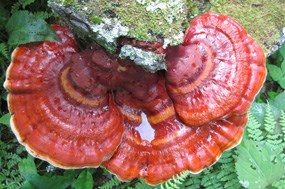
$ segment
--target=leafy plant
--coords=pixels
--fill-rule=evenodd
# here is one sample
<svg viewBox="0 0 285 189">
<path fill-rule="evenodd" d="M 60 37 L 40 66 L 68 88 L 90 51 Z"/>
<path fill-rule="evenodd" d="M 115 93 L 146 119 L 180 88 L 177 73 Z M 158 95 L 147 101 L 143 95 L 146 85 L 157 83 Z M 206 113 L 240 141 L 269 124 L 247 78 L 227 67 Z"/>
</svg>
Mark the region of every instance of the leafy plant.
<svg viewBox="0 0 285 189">
<path fill-rule="evenodd" d="M 279 180 L 284 174 L 284 165 L 279 154 L 267 145 L 263 144 L 263 145 L 255 141 L 244 140 L 241 145 L 236 149 L 239 154 L 236 163 L 236 169 L 238 176 L 239 180 L 243 187 L 248 188 L 265 188 L 271 186 L 275 182 Z"/>
<path fill-rule="evenodd" d="M 118 186 L 123 183 L 121 181 L 116 178 L 118 177 L 112 176 L 111 175 L 111 179 L 110 179 L 106 182 L 99 186 L 99 189 L 110 189 L 114 187 Z"/>
<path fill-rule="evenodd" d="M 88 189 L 92 189 L 93 187 L 93 181 L 92 174 L 86 169 L 87 170 L 83 170 L 78 177 L 74 184 L 75 189 L 79 189 L 81 188 Z"/>
<path fill-rule="evenodd" d="M 27 11 L 16 11 L 10 18 L 7 24 L 6 25 L 6 29 L 9 34 L 8 45 L 13 47 L 18 45 L 36 41 L 42 41 L 46 40 L 49 41 L 53 41 L 57 40 L 57 36 L 53 29 L 40 17 L 31 13 Z"/>
<path fill-rule="evenodd" d="M 0 52 L 3 57 L 8 60 L 9 58 L 8 51 L 8 47 L 6 43 L 0 43 Z M 1 58 L 1 64 L 5 63 L 4 62 L 3 58 L 2 60 Z"/>
<path fill-rule="evenodd" d="M 190 173 L 189 171 L 185 171 L 183 172 L 182 172 L 173 178 L 160 185 L 160 187 L 161 189 L 170 188 L 174 188 L 179 189 L 183 184 L 189 175 Z"/>
<path fill-rule="evenodd" d="M 0 188 L 5 188 L 10 189 L 19 188 L 21 185 L 24 179 L 20 174 L 17 168 L 18 164 L 21 160 L 22 156 L 23 156 L 27 155 L 24 149 L 21 145 L 19 145 L 15 137 L 11 133 L 9 125 L 10 118 L 10 114 L 8 113 L 0 117 Z"/>
<path fill-rule="evenodd" d="M 38 188 L 45 189 L 55 188 L 58 189 L 64 189 L 71 186 L 76 189 L 92 189 L 93 187 L 93 182 L 92 175 L 88 169 L 77 171 L 72 170 L 70 171 L 66 171 L 61 175 L 51 174 L 53 175 L 46 174 L 42 175 L 38 174 L 38 168 L 37 168 L 33 158 L 30 155 L 26 158 L 21 160 L 19 164 L 19 170 L 21 174 L 25 179 L 25 181 L 21 187 L 21 189 L 40 189 Z"/>
<path fill-rule="evenodd" d="M 70 185 L 70 181 L 69 183 L 70 178 L 69 177 L 59 176 L 55 176 L 49 177 L 44 175 L 42 176 L 37 173 L 37 168 L 32 157 L 28 155 L 28 158 L 24 159 L 21 160 L 19 164 L 19 170 L 21 174 L 25 179 L 25 181 L 23 184 L 22 189 L 34 189 L 41 188 L 46 189 L 54 187 L 59 189 L 63 189 Z"/>
<path fill-rule="evenodd" d="M 5 58 L 8 59 L 7 46 L 13 48 L 18 45 L 36 41 L 42 41 L 46 40 L 53 41 L 57 40 L 57 36 L 50 26 L 44 19 L 47 19 L 55 15 L 46 11 L 38 11 L 32 12 L 27 9 L 30 5 L 32 5 L 37 2 L 34 0 L 18 0 L 11 5 L 10 3 L 4 3 L 0 4 L 0 10 L 3 10 L 3 13 L 0 14 L 0 22 L 2 26 L 6 26 L 4 28 L 0 28 L 1 29 L 0 33 L 4 34 L 8 34 L 7 43 L 1 43 L 0 50 L 0 54 L 4 55 Z M 10 16 L 5 7 L 9 7 L 10 11 Z"/>
<path fill-rule="evenodd" d="M 284 111 L 282 110 L 280 111 L 278 116 L 275 116 L 272 110 L 272 107 L 268 104 L 265 110 L 264 123 L 262 124 L 258 122 L 256 118 L 250 114 L 248 128 L 246 137 L 241 144 L 237 149 L 239 155 L 237 159 L 236 166 L 237 171 L 240 181 L 244 187 L 255 188 L 278 187 L 276 183 L 284 179 L 285 168 L 284 153 L 285 142 L 284 139 L 285 134 L 284 131 Z"/>
<path fill-rule="evenodd" d="M 10 114 L 8 113 L 0 117 L 0 124 L 7 125 L 5 126 L 10 126 Z"/>
<path fill-rule="evenodd" d="M 285 44 L 283 44 L 283 46 L 275 53 L 268 59 L 267 63 L 267 67 L 271 78 L 275 81 L 284 89 L 285 89 Z"/>
</svg>

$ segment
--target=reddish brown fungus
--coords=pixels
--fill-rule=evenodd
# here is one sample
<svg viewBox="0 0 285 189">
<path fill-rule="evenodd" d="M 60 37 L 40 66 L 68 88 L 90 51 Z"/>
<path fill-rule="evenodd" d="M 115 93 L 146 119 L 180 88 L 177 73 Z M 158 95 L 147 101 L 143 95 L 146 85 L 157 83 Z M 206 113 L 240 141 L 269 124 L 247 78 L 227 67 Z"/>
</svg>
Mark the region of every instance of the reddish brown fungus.
<svg viewBox="0 0 285 189">
<path fill-rule="evenodd" d="M 206 13 L 193 19 L 190 29 L 186 31 L 183 44 L 163 50 L 158 42 L 148 43 L 125 39 L 121 39 L 121 44 L 132 44 L 136 47 L 157 53 L 166 53 L 167 72 L 149 73 L 129 60 L 122 60 L 116 54 L 112 55 L 95 45 L 79 53 L 73 36 L 66 27 L 53 26 L 62 42 L 45 42 L 22 45 L 14 51 L 11 64 L 7 72 L 5 87 L 9 91 L 8 102 L 12 116 L 11 121 L 12 128 L 18 139 L 32 155 L 45 160 L 58 167 L 67 168 L 95 167 L 102 164 L 120 179 L 126 181 L 141 177 L 148 183 L 154 185 L 164 181 L 185 170 L 197 173 L 216 162 L 222 152 L 235 146 L 240 142 L 247 119 L 247 110 L 263 83 L 266 75 L 264 52 L 237 22 L 226 16 L 213 13 Z M 142 123 L 150 124 L 154 132 L 153 138 L 146 139 L 141 136 L 140 129 Z"/>
</svg>

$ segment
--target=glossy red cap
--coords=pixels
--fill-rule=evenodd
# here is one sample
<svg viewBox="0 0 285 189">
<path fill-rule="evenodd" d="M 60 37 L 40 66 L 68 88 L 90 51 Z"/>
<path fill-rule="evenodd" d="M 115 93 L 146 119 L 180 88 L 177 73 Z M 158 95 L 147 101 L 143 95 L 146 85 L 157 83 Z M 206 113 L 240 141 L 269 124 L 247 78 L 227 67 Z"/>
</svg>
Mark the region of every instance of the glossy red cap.
<svg viewBox="0 0 285 189">
<path fill-rule="evenodd" d="M 190 27 L 186 31 L 183 44 L 178 46 L 168 48 L 166 53 L 167 69 L 166 75 L 167 83 L 167 88 L 172 99 L 177 113 L 182 120 L 189 125 L 196 126 L 207 124 L 213 120 L 222 119 L 226 118 L 232 115 L 238 115 L 245 114 L 254 98 L 262 86 L 266 76 L 265 57 L 263 50 L 247 33 L 241 25 L 231 18 L 227 16 L 209 12 L 195 18 L 192 22 Z"/>
<path fill-rule="evenodd" d="M 110 158 L 115 151 L 122 138 L 123 130 L 123 118 L 115 104 L 111 95 L 99 96 L 90 97 L 75 87 L 69 73 L 71 56 L 79 51 L 73 36 L 65 26 L 52 26 L 60 38 L 60 42 L 46 42 L 34 43 L 20 46 L 13 52 L 12 61 L 7 72 L 7 78 L 4 84 L 9 93 L 8 98 L 9 109 L 11 113 L 11 126 L 18 139 L 33 156 L 46 160 L 55 166 L 64 168 L 95 167 Z"/>
</svg>

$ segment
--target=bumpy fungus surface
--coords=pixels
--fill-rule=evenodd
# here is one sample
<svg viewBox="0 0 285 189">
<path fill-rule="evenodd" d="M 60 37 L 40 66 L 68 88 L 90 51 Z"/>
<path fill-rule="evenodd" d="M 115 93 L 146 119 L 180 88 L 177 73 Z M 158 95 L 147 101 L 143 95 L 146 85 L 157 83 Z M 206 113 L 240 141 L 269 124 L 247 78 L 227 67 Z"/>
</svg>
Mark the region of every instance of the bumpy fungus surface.
<svg viewBox="0 0 285 189">
<path fill-rule="evenodd" d="M 247 110 L 263 83 L 266 75 L 264 54 L 262 50 L 238 23 L 228 17 L 214 13 L 206 13 L 194 19 L 190 27 L 186 32 L 183 44 L 167 48 L 165 52 L 159 50 L 160 45 L 156 43 L 149 44 L 137 43 L 138 47 L 158 51 L 166 55 L 167 72 L 149 73 L 129 60 L 121 60 L 118 55 L 110 55 L 101 48 L 95 45 L 79 53 L 73 35 L 65 27 L 53 26 L 62 42 L 50 42 L 34 43 L 18 47 L 13 53 L 12 62 L 8 70 L 5 86 L 9 92 L 8 101 L 12 116 L 11 121 L 12 128 L 18 139 L 32 155 L 48 161 L 53 165 L 64 168 L 96 167 L 102 164 L 120 179 L 126 181 L 141 177 L 149 184 L 158 184 L 185 170 L 197 173 L 216 162 L 222 152 L 235 146 L 240 142 L 247 119 Z M 153 140 L 145 140 L 138 129 L 142 123 L 144 114 L 155 132 Z"/>
</svg>

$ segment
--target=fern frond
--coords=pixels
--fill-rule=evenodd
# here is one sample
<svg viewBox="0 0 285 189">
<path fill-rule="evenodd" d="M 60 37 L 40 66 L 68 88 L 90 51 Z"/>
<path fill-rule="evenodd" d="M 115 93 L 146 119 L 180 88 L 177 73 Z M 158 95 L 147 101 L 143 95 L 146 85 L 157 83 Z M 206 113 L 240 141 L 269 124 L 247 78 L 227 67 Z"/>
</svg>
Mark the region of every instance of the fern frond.
<svg viewBox="0 0 285 189">
<path fill-rule="evenodd" d="M 262 132 L 260 128 L 261 128 L 261 125 L 257 120 L 252 114 L 253 113 L 249 112 L 248 115 L 247 131 L 249 138 L 251 138 L 253 140 L 258 141 L 262 141 L 264 138 L 262 134 Z"/>
<path fill-rule="evenodd" d="M 279 124 L 281 131 L 281 133 L 282 137 L 284 143 L 285 141 L 285 115 L 284 111 L 281 111 L 280 114 Z"/>
<path fill-rule="evenodd" d="M 35 2 L 35 0 L 19 0 L 19 2 L 21 5 L 23 9 L 27 8 L 25 7 Z"/>
<path fill-rule="evenodd" d="M 151 186 L 145 183 L 146 182 L 142 179 L 138 179 L 138 181 L 135 185 L 134 187 L 128 187 L 128 189 L 152 189 L 155 188 Z M 124 188 L 126 188 L 125 186 Z"/>
<path fill-rule="evenodd" d="M 18 2 L 17 2 L 12 5 L 11 12 L 13 15 L 16 11 L 20 10 L 20 7 L 24 8 L 23 9 L 27 8 L 25 7 L 33 3 L 34 2 L 36 1 L 34 0 L 18 0 Z"/>
<path fill-rule="evenodd" d="M 186 171 L 182 172 L 171 179 L 170 179 L 164 183 L 163 182 L 160 186 L 161 189 L 178 189 L 180 188 L 180 184 L 181 186 L 185 180 L 186 180 L 190 173 L 189 171 Z"/>
<path fill-rule="evenodd" d="M 185 181 L 187 182 L 184 182 L 185 187 L 188 189 L 200 189 L 201 187 L 201 180 L 200 176 L 201 178 L 200 174 L 198 175 L 194 175 L 190 174 L 190 178 Z"/>
<path fill-rule="evenodd" d="M 166 182 L 165 183 L 161 185 L 161 189 L 178 189 L 181 187 L 177 186 L 179 185 L 170 181 L 168 181 Z"/>
<path fill-rule="evenodd" d="M 0 43 L 0 53 L 3 57 L 4 56 L 5 59 L 9 60 L 8 45 L 5 43 Z"/>
<path fill-rule="evenodd" d="M 275 131 L 276 120 L 275 120 L 273 112 L 271 106 L 268 104 L 266 108 L 264 119 L 264 126 L 265 130 L 269 133 L 274 133 Z"/>
<path fill-rule="evenodd" d="M 285 185 L 285 177 L 284 175 L 281 179 L 273 183 L 272 186 L 278 189 L 283 189 Z"/>
<path fill-rule="evenodd" d="M 281 147 L 284 151 L 285 145 L 285 112 L 283 111 L 280 112 L 279 122 L 280 132 L 280 136 L 283 141 L 282 143 L 282 147 Z M 281 156 L 283 162 L 285 165 L 285 153 L 282 153 Z M 284 181 L 285 183 L 285 179 L 284 177 Z"/>
<path fill-rule="evenodd" d="M 12 15 L 13 14 L 20 9 L 21 3 L 20 2 L 16 2 L 16 3 L 12 5 L 11 10 Z"/>
<path fill-rule="evenodd" d="M 99 185 L 99 189 L 112 189 L 114 187 L 118 186 L 123 182 L 116 178 L 118 177 L 114 176 L 113 176 L 112 179 L 111 179 L 108 181 L 104 183 L 100 186 Z"/>
<path fill-rule="evenodd" d="M 224 153 L 219 161 L 219 163 L 223 163 L 221 164 L 223 165 L 219 166 L 219 172 L 217 175 L 217 179 L 218 179 L 223 182 L 224 188 L 228 188 L 231 189 L 236 188 L 240 188 L 239 179 L 238 181 L 237 175 L 235 169 L 235 160 L 236 156 L 235 151 L 226 151 Z"/>
<path fill-rule="evenodd" d="M 215 168 L 211 167 L 203 171 L 201 179 L 201 185 L 206 188 L 208 189 L 217 188 L 222 188 L 223 182 L 219 181 L 221 180 L 217 178 L 217 175 L 219 171 L 219 167 L 218 169 L 213 169 Z"/>
<path fill-rule="evenodd" d="M 268 145 L 271 149 L 276 151 L 280 154 L 283 150 L 281 135 L 276 130 L 277 126 L 277 122 L 275 119 L 271 106 L 268 104 L 265 112 L 264 125 L 264 127 L 267 132 L 265 140 L 264 140 L 266 145 Z"/>
</svg>

